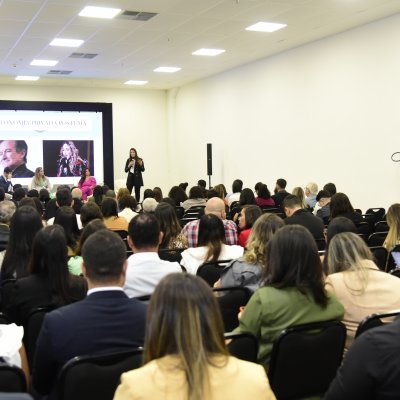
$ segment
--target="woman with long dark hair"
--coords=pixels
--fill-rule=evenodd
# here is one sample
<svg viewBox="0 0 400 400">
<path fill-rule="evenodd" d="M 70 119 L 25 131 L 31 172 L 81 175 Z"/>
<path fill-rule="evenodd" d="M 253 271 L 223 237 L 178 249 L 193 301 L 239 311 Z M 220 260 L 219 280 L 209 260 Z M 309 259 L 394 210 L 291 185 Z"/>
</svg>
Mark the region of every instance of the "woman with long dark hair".
<svg viewBox="0 0 400 400">
<path fill-rule="evenodd" d="M 262 214 L 260 207 L 256 205 L 246 205 L 241 209 L 239 217 L 239 226 L 240 232 L 238 236 L 238 245 L 242 246 L 242 247 L 246 248 L 248 239 L 251 232 L 253 226 L 256 221 Z"/>
<path fill-rule="evenodd" d="M 175 205 L 176 206 L 180 206 L 181 204 L 182 203 L 188 199 L 188 197 L 185 191 L 179 186 L 173 186 L 170 190 L 168 194 L 168 197 L 172 199 L 174 201 Z"/>
<path fill-rule="evenodd" d="M 276 398 L 271 390 L 265 373 L 259 365 L 240 360 L 228 355 L 224 340 L 224 329 L 218 304 L 210 288 L 200 278 L 186 274 L 170 274 L 159 283 L 151 298 L 147 316 L 144 350 L 144 367 L 122 374 L 121 383 L 115 394 L 114 400 L 125 400 L 139 398 L 144 400 L 157 399 L 181 399 L 194 400 L 221 399 L 240 400 L 249 398 L 271 400 Z"/>
<path fill-rule="evenodd" d="M 272 198 L 269 190 L 266 184 L 261 183 L 258 187 L 257 194 L 256 202 L 258 206 L 263 207 L 273 207 L 275 206 L 275 202 Z"/>
<path fill-rule="evenodd" d="M 135 198 L 138 203 L 140 200 L 140 189 L 143 185 L 143 181 L 142 172 L 145 171 L 143 159 L 139 157 L 135 148 L 131 148 L 129 152 L 129 157 L 126 161 L 125 172 L 128 173 L 126 184 L 130 194 L 134 186 L 135 190 Z"/>
<path fill-rule="evenodd" d="M 116 231 L 122 230 L 128 232 L 128 222 L 125 218 L 118 215 L 118 204 L 116 199 L 107 197 L 102 202 L 101 210 L 104 218 L 104 222 L 108 229 Z"/>
<path fill-rule="evenodd" d="M 335 296 L 327 293 L 324 288 L 323 274 L 317 247 L 314 238 L 307 229 L 299 225 L 288 225 L 278 230 L 267 244 L 264 274 L 265 281 L 264 285 L 254 293 L 241 316 L 238 330 L 245 332 L 249 332 L 255 335 L 259 342 L 258 361 L 268 370 L 272 346 L 281 331 L 291 326 L 336 319 L 341 320 L 344 313 L 344 309 Z"/>
<path fill-rule="evenodd" d="M 63 206 L 56 210 L 56 215 L 54 220 L 54 224 L 60 225 L 63 227 L 67 243 L 69 256 L 73 256 L 79 239 L 80 233 L 76 217 L 75 211 L 71 207 L 67 206 Z"/>
<path fill-rule="evenodd" d="M 91 172 L 89 168 L 85 168 L 81 174 L 81 178 L 78 183 L 78 187 L 81 189 L 82 193 L 82 201 L 86 201 L 88 196 L 91 196 L 95 187 L 97 183 L 95 177 L 91 176 Z"/>
<path fill-rule="evenodd" d="M 351 220 L 356 224 L 363 222 L 363 216 L 355 211 L 347 195 L 339 192 L 335 194 L 331 197 L 330 206 L 330 221 L 337 217 L 345 217 Z"/>
<path fill-rule="evenodd" d="M 43 306 L 59 307 L 81 299 L 85 296 L 87 287 L 85 279 L 81 277 L 75 277 L 71 275 L 68 270 L 67 259 L 67 246 L 64 232 L 62 227 L 58 225 L 53 225 L 42 229 L 36 236 L 33 243 L 32 254 L 29 265 L 29 269 L 30 275 L 17 280 L 10 298 L 9 306 L 6 310 L 12 321 L 23 325 L 32 309 Z"/>
</svg>

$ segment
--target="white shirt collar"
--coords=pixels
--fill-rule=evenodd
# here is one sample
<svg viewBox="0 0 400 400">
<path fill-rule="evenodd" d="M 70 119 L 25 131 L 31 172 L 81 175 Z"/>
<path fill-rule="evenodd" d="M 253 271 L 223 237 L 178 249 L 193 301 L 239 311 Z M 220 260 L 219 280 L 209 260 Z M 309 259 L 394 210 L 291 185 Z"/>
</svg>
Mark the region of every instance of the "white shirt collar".
<svg viewBox="0 0 400 400">
<path fill-rule="evenodd" d="M 93 293 L 107 291 L 123 291 L 123 288 L 118 286 L 106 286 L 104 287 L 99 287 L 93 288 L 88 290 L 87 295 L 88 296 Z"/>
</svg>

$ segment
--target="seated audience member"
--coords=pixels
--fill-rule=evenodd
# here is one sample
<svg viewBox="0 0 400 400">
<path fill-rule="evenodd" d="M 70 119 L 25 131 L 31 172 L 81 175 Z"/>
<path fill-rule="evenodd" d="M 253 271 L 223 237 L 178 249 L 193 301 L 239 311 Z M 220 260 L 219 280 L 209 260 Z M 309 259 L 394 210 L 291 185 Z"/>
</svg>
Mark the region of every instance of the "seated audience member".
<svg viewBox="0 0 400 400">
<path fill-rule="evenodd" d="M 50 306 L 55 308 L 80 300 L 85 297 L 87 289 L 86 281 L 81 277 L 75 277 L 71 275 L 68 270 L 67 259 L 67 248 L 65 236 L 62 228 L 58 224 L 44 228 L 38 232 L 33 242 L 32 255 L 29 266 L 30 275 L 17 280 L 12 291 L 6 310 L 7 314 L 12 321 L 20 325 L 25 325 L 31 311 L 40 306 Z"/>
<path fill-rule="evenodd" d="M 1 268 L 1 280 L 16 278 L 20 278 L 29 274 L 27 269 L 32 247 L 33 240 L 36 234 L 43 227 L 41 219 L 36 209 L 29 206 L 23 206 L 18 208 L 11 219 L 10 226 L 10 233 L 8 245 L 3 257 Z"/>
<path fill-rule="evenodd" d="M 15 188 L 14 186 L 14 191 L 12 195 L 12 201 L 14 201 L 18 207 L 20 201 L 25 197 L 26 197 L 26 191 L 21 187 Z"/>
<path fill-rule="evenodd" d="M 327 259 L 328 271 L 329 275 L 326 279 L 326 289 L 334 294 L 345 307 L 344 321 L 347 331 L 346 350 L 350 347 L 354 339 L 355 333 L 360 322 L 369 315 L 400 309 L 400 279 L 392 275 L 380 271 L 374 262 L 372 254 L 362 238 L 354 233 L 339 233 L 330 241 Z"/>
<path fill-rule="evenodd" d="M 171 274 L 163 279 L 157 287 L 150 301 L 147 320 L 143 367 L 123 374 L 113 400 L 121 400 L 139 398 L 145 400 L 166 398 L 175 399 L 225 399 L 240 400 L 249 398 L 271 400 L 275 397 L 269 385 L 267 377 L 261 366 L 229 356 L 224 340 L 224 329 L 218 303 L 211 290 L 200 278 L 186 274 Z"/>
<path fill-rule="evenodd" d="M 218 196 L 215 196 L 221 198 L 223 201 L 224 199 L 225 204 L 228 205 L 228 201 L 226 200 L 227 192 L 225 186 L 222 184 L 218 184 L 213 187 L 213 190 L 217 192 L 218 194 Z"/>
<path fill-rule="evenodd" d="M 137 207 L 137 203 L 134 197 L 128 194 L 129 195 L 123 195 L 119 198 L 118 203 L 119 208 L 120 212 L 118 214 L 119 217 L 124 217 L 127 221 L 129 223 L 131 219 L 137 215 L 138 214 L 136 211 Z"/>
<path fill-rule="evenodd" d="M 30 185 L 30 189 L 37 189 L 35 190 L 39 191 L 42 189 L 47 189 L 45 190 L 51 191 L 53 186 L 52 185 L 48 177 L 45 176 L 44 171 L 42 167 L 37 167 L 35 171 L 35 173 L 34 177 L 33 177 Z"/>
<path fill-rule="evenodd" d="M 256 205 L 245 205 L 241 210 L 238 221 L 239 221 L 239 226 L 240 232 L 238 238 L 238 245 L 242 246 L 242 247 L 246 248 L 248 239 L 251 232 L 253 226 L 256 221 L 262 214 L 260 207 Z"/>
<path fill-rule="evenodd" d="M 307 203 L 306 203 L 304 191 L 301 187 L 294 187 L 291 194 L 297 196 L 301 201 L 301 205 L 303 209 L 311 210 Z"/>
<path fill-rule="evenodd" d="M 6 193 L 12 194 L 13 190 L 13 186 L 11 181 L 12 175 L 12 169 L 9 167 L 5 167 L 3 171 L 3 173 L 0 177 L 0 186 L 4 191 Z"/>
<path fill-rule="evenodd" d="M 156 200 L 153 198 L 147 198 L 143 200 L 142 205 L 143 212 L 150 213 L 154 213 L 156 208 L 158 204 Z"/>
<path fill-rule="evenodd" d="M 119 204 L 119 202 L 122 196 L 129 195 L 130 195 L 129 190 L 125 187 L 121 187 L 123 188 L 119 188 L 117 192 L 117 197 L 116 197 Z"/>
<path fill-rule="evenodd" d="M 153 190 L 148 188 L 149 189 L 145 189 L 143 195 L 143 199 L 149 198 L 153 198 L 153 199 L 155 198 L 155 194 Z"/>
<path fill-rule="evenodd" d="M 268 242 L 279 228 L 284 226 L 283 220 L 275 214 L 262 214 L 256 221 L 253 227 L 247 243 L 247 248 L 243 257 L 233 261 L 223 269 L 220 280 L 213 286 L 218 287 L 243 286 L 248 288 L 253 292 L 262 285 L 263 277 L 263 270 L 265 262 L 265 250 Z"/>
<path fill-rule="evenodd" d="M 219 193 L 215 190 L 213 188 L 211 189 L 206 191 L 205 196 L 207 200 L 213 197 L 219 197 Z"/>
<path fill-rule="evenodd" d="M 225 232 L 225 243 L 228 245 L 233 245 L 237 244 L 237 229 L 236 224 L 232 221 L 226 219 L 225 205 L 223 200 L 219 198 L 212 198 L 207 201 L 206 206 L 204 210 L 205 215 L 211 214 L 215 215 L 222 220 L 224 226 Z M 183 227 L 182 232 L 186 237 L 188 239 L 189 247 L 197 247 L 198 237 L 198 232 L 200 219 L 191 221 Z"/>
<path fill-rule="evenodd" d="M 125 218 L 118 215 L 118 205 L 116 199 L 106 197 L 103 201 L 101 206 L 101 210 L 104 218 L 104 222 L 108 229 L 116 231 L 128 231 L 128 223 Z"/>
<path fill-rule="evenodd" d="M 361 399 L 365 400 L 390 399 L 398 399 L 400 391 L 400 375 L 399 362 L 400 342 L 399 338 L 400 326 L 400 318 L 398 317 L 394 322 L 389 324 L 369 330 L 357 338 L 347 353 L 342 365 L 338 370 L 336 375 L 324 397 L 324 400 L 348 400 Z"/>
<path fill-rule="evenodd" d="M 70 189 L 69 185 L 60 185 L 57 187 L 55 199 L 54 197 L 50 199 L 50 195 L 48 191 L 47 194 L 48 198 L 46 202 L 45 196 L 45 192 L 42 192 L 42 196 L 43 200 L 40 201 L 45 202 L 45 211 L 44 216 L 47 221 L 55 217 L 55 213 L 58 207 L 57 202 L 57 193 L 61 190 L 66 189 L 64 190 L 70 191 Z M 69 197 L 64 194 L 63 194 L 62 198 L 66 198 Z M 60 199 L 60 201 L 65 201 L 62 199 Z M 67 204 L 61 204 L 64 205 L 69 205 Z"/>
<path fill-rule="evenodd" d="M 110 189 L 105 193 L 105 197 L 116 199 L 116 192 L 115 194 L 114 190 Z"/>
<path fill-rule="evenodd" d="M 160 224 L 154 215 L 146 213 L 142 213 L 133 218 L 129 224 L 128 233 L 128 243 L 133 253 L 128 259 L 128 265 L 124 289 L 129 297 L 138 297 L 152 294 L 159 281 L 166 275 L 170 273 L 183 271 L 177 262 L 171 262 L 159 259 L 158 250 L 163 235 L 160 229 Z"/>
<path fill-rule="evenodd" d="M 331 213 L 330 220 L 332 220 L 338 216 L 345 217 L 351 220 L 356 224 L 364 221 L 362 215 L 354 211 L 354 209 L 347 195 L 343 193 L 337 193 L 331 197 L 330 206 Z"/>
<path fill-rule="evenodd" d="M 84 228 L 87 224 L 93 220 L 98 219 L 102 220 L 103 222 L 103 215 L 100 208 L 99 207 L 95 202 L 87 202 L 82 206 L 81 211 L 80 218 L 82 227 Z"/>
<path fill-rule="evenodd" d="M 162 198 L 163 200 L 163 195 L 162 191 L 160 187 L 154 187 L 153 189 L 154 197 L 157 202 L 157 203 L 161 202 Z"/>
<path fill-rule="evenodd" d="M 184 183 L 180 183 L 178 186 L 186 193 L 186 190 L 188 186 L 188 182 L 182 182 Z"/>
<path fill-rule="evenodd" d="M 76 214 L 80 214 L 80 211 L 83 205 L 82 196 L 82 192 L 80 188 L 76 187 L 74 187 L 71 191 L 71 193 L 73 201 L 73 208 Z"/>
<path fill-rule="evenodd" d="M 324 185 L 323 190 L 326 190 L 330 195 L 330 197 L 337 193 L 336 187 L 334 183 L 328 183 Z"/>
<path fill-rule="evenodd" d="M 42 204 L 44 209 L 45 209 L 47 205 L 50 200 L 50 196 L 49 191 L 45 189 L 41 189 L 39 192 L 39 199 Z"/>
<path fill-rule="evenodd" d="M 281 207 L 281 206 L 283 202 L 284 198 L 290 194 L 286 190 L 287 182 L 284 178 L 279 178 L 276 182 L 275 188 L 274 191 L 274 195 L 271 196 L 275 203 L 276 208 L 277 207 Z"/>
<path fill-rule="evenodd" d="M 27 193 L 27 197 L 33 198 L 38 197 L 39 197 L 39 193 L 38 190 L 34 189 L 29 189 Z"/>
<path fill-rule="evenodd" d="M 207 189 L 206 188 L 207 185 L 205 180 L 201 179 L 199 181 L 198 179 L 197 186 L 201 188 L 203 193 L 203 197 L 206 198 Z"/>
<path fill-rule="evenodd" d="M 243 181 L 239 179 L 237 179 L 233 181 L 232 186 L 232 193 L 227 195 L 228 204 L 230 207 L 232 203 L 236 201 L 239 201 L 240 196 L 243 186 Z"/>
<path fill-rule="evenodd" d="M 386 220 L 389 227 L 389 230 L 383 245 L 390 252 L 396 245 L 400 244 L 400 204 L 397 203 L 390 206 L 386 215 Z"/>
<path fill-rule="evenodd" d="M 315 182 L 311 182 L 307 184 L 305 188 L 305 200 L 308 205 L 311 208 L 309 209 L 314 209 L 315 206 L 317 202 L 316 198 L 318 191 L 318 186 Z"/>
<path fill-rule="evenodd" d="M 155 215 L 160 225 L 161 232 L 163 233 L 163 237 L 159 247 L 162 249 L 186 249 L 188 246 L 188 242 L 186 237 L 181 232 L 182 229 L 176 215 L 175 209 L 169 204 L 162 202 L 157 205 L 155 211 Z"/>
<path fill-rule="evenodd" d="M 269 190 L 266 184 L 262 184 L 258 186 L 256 204 L 261 207 L 273 207 L 275 206 L 275 202 L 272 198 Z"/>
<path fill-rule="evenodd" d="M 126 266 L 126 246 L 120 237 L 113 232 L 103 229 L 90 236 L 84 244 L 82 250 L 83 262 L 82 269 L 89 288 L 86 298 L 80 301 L 50 312 L 45 316 L 42 328 L 38 339 L 32 377 L 33 386 L 36 391 L 43 395 L 50 394 L 49 399 L 55 399 L 55 381 L 62 366 L 73 357 L 81 355 L 127 350 L 143 345 L 144 335 L 146 306 L 138 301 L 128 298 L 122 289 L 125 280 Z"/>
<path fill-rule="evenodd" d="M 105 198 L 105 195 L 101 186 L 98 185 L 93 188 L 93 195 L 90 197 L 88 197 L 88 201 L 94 202 L 95 203 L 100 207 L 101 207 L 103 199 Z"/>
<path fill-rule="evenodd" d="M 60 225 L 64 230 L 65 235 L 67 243 L 68 251 L 68 256 L 73 256 L 80 236 L 80 231 L 77 222 L 76 214 L 72 208 L 67 206 L 63 206 L 58 209 L 54 220 L 54 224 Z"/>
<path fill-rule="evenodd" d="M 329 192 L 325 190 L 320 190 L 322 191 L 319 191 L 316 197 L 317 203 L 315 209 L 314 207 L 314 212 L 316 216 L 320 218 L 324 223 L 326 226 L 329 222 L 330 216 L 330 202 L 331 198 Z M 318 205 L 318 209 L 315 211 L 317 207 Z"/>
<path fill-rule="evenodd" d="M 82 255 L 82 249 L 83 245 L 89 236 L 98 231 L 103 229 L 107 229 L 102 219 L 95 219 L 87 223 L 84 228 L 80 236 L 79 242 L 74 254 L 75 255 L 68 260 L 68 268 L 71 274 L 76 275 L 82 275 L 82 264 L 83 260 Z M 94 203 L 92 204 L 97 207 Z"/>
<path fill-rule="evenodd" d="M 253 192 L 250 188 L 245 188 L 241 191 L 240 195 L 239 200 L 234 207 L 230 209 L 233 221 L 236 223 L 238 222 L 239 215 L 242 208 L 247 205 L 256 205 L 256 199 Z"/>
<path fill-rule="evenodd" d="M 203 192 L 201 188 L 198 186 L 194 186 L 190 189 L 189 194 L 189 198 L 183 202 L 182 201 L 181 205 L 184 209 L 186 211 L 192 207 L 197 206 L 205 206 L 206 202 L 206 200 L 203 196 Z"/>
<path fill-rule="evenodd" d="M 339 302 L 334 295 L 327 293 L 324 288 L 322 269 L 316 244 L 312 236 L 306 228 L 296 225 L 280 228 L 267 244 L 266 253 L 264 286 L 257 290 L 250 299 L 240 318 L 238 330 L 242 332 L 249 332 L 255 335 L 259 342 L 258 361 L 268 370 L 273 343 L 284 328 L 292 326 L 306 324 L 314 322 L 342 319 L 344 312 L 343 306 Z"/>
<path fill-rule="evenodd" d="M 41 218 L 42 219 L 43 219 L 43 209 L 41 204 L 38 198 L 32 197 L 24 197 L 19 203 L 19 207 L 25 206 L 29 206 L 35 209 L 38 213 Z M 45 227 L 46 226 L 46 222 L 42 220 L 42 223 Z"/>
<path fill-rule="evenodd" d="M 174 201 L 175 205 L 176 206 L 180 206 L 181 204 L 182 203 L 188 199 L 188 198 L 184 190 L 179 186 L 173 186 L 170 190 L 168 194 L 168 197 L 172 199 Z"/>
<path fill-rule="evenodd" d="M 189 248 L 183 251 L 181 265 L 185 267 L 188 273 L 196 274 L 198 267 L 207 262 L 216 262 L 219 260 L 227 260 L 239 258 L 243 255 L 243 247 L 235 245 L 231 246 L 224 244 L 225 238 L 225 230 L 221 219 L 212 214 L 207 214 L 200 218 L 198 238 L 198 247 L 194 248 Z"/>
<path fill-rule="evenodd" d="M 297 196 L 289 195 L 284 199 L 283 203 L 284 211 L 287 217 L 285 220 L 285 225 L 302 225 L 310 231 L 314 238 L 318 239 L 324 237 L 323 233 L 324 229 L 324 225 L 321 219 L 316 217 L 310 212 L 302 208 L 301 200 Z"/>
<path fill-rule="evenodd" d="M 0 201 L 0 247 L 2 251 L 0 253 L 0 260 L 2 260 L 4 256 L 3 252 L 7 246 L 9 240 L 10 232 L 10 225 L 11 219 L 14 214 L 16 210 L 16 205 L 12 201 L 6 200 Z M 1 266 L 1 261 L 0 264 Z"/>
</svg>

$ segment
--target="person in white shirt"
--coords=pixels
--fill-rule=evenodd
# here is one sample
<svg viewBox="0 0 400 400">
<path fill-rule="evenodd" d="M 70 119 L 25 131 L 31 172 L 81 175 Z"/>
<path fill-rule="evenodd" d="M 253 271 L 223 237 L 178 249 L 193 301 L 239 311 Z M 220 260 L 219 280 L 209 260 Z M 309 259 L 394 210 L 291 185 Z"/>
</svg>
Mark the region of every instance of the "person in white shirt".
<svg viewBox="0 0 400 400">
<path fill-rule="evenodd" d="M 124 289 L 126 294 L 130 297 L 139 297 L 152 294 L 159 281 L 165 276 L 171 273 L 182 272 L 181 266 L 176 262 L 172 262 L 161 260 L 158 255 L 158 247 L 162 240 L 163 234 L 160 229 L 160 224 L 154 215 L 147 213 L 141 213 L 132 219 L 129 224 L 128 231 L 128 243 L 134 254 L 128 258 L 128 265 Z"/>
</svg>

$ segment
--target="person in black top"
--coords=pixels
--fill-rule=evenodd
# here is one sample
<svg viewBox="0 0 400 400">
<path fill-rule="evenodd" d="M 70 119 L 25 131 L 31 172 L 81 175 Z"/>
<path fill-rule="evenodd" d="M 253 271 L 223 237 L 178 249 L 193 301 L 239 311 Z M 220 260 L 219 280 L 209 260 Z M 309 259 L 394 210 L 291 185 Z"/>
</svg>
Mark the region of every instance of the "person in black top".
<svg viewBox="0 0 400 400">
<path fill-rule="evenodd" d="M 143 184 L 142 172 L 146 171 L 145 170 L 143 160 L 142 158 L 138 157 L 137 152 L 135 148 L 130 149 L 129 157 L 126 162 L 125 170 L 128 174 L 127 178 L 126 185 L 130 193 L 131 193 L 133 186 L 135 189 L 135 197 L 137 202 L 139 202 L 140 196 L 140 189 Z"/>
<path fill-rule="evenodd" d="M 13 191 L 13 186 L 11 181 L 12 173 L 12 169 L 9 167 L 5 167 L 3 171 L 3 173 L 0 177 L 0 187 L 3 188 L 5 193 L 12 193 Z"/>
<path fill-rule="evenodd" d="M 271 196 L 275 203 L 275 206 L 282 209 L 282 203 L 286 196 L 290 195 L 286 190 L 287 181 L 285 179 L 281 178 L 276 181 L 276 185 L 274 191 L 274 195 Z"/>
</svg>

